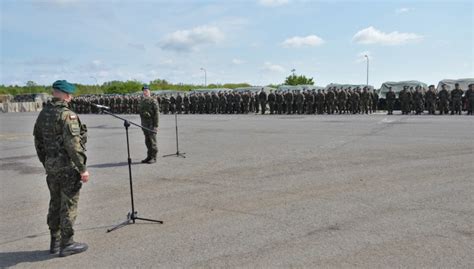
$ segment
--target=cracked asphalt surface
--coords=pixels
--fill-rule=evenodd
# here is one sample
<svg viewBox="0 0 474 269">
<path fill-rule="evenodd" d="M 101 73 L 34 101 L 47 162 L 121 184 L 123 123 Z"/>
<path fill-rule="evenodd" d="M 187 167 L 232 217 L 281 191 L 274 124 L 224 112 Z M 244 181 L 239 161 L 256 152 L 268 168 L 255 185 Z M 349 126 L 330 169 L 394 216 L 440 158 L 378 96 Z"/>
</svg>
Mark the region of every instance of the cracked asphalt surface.
<svg viewBox="0 0 474 269">
<path fill-rule="evenodd" d="M 0 267 L 31 268 L 113 268 L 150 267 L 173 268 L 181 267 L 218 268 L 227 267 L 262 268 L 274 267 L 341 268 L 353 267 L 370 268 L 474 268 L 474 117 L 467 116 L 335 115 L 179 115 L 180 151 L 186 153 L 187 159 L 160 156 L 176 152 L 174 116 L 161 114 L 158 140 L 160 152 L 157 163 L 152 165 L 138 163 L 145 156 L 144 138 L 140 129 L 131 127 L 130 134 L 135 206 L 139 217 L 163 220 L 164 225 L 141 221 L 109 233 L 107 229 L 123 221 L 130 210 L 130 201 L 125 136 L 121 122 L 107 115 L 82 115 L 81 120 L 89 127 L 88 162 L 91 179 L 81 190 L 75 240 L 89 244 L 89 251 L 62 259 L 48 254 L 49 234 L 46 222 L 49 195 L 42 167 L 35 155 L 32 132 L 37 113 L 0 114 L 1 223 L 0 228 Z M 128 120 L 139 121 L 138 115 L 127 115 Z"/>
</svg>

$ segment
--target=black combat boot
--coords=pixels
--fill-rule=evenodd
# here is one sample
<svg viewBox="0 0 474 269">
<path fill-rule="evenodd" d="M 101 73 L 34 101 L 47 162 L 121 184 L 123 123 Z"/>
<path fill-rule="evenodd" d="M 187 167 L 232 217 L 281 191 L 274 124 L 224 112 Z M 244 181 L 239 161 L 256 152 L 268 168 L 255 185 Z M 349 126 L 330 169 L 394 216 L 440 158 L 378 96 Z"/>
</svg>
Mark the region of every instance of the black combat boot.
<svg viewBox="0 0 474 269">
<path fill-rule="evenodd" d="M 73 242 L 73 243 L 67 245 L 61 248 L 59 255 L 61 257 L 65 257 L 71 255 L 77 254 L 85 251 L 88 249 L 88 245 L 84 243 Z"/>
<path fill-rule="evenodd" d="M 148 155 L 146 159 L 145 157 L 145 159 L 140 162 L 142 163 L 148 163 L 151 159 Z"/>
<path fill-rule="evenodd" d="M 51 236 L 50 248 L 49 252 L 51 253 L 49 254 L 58 254 L 60 251 L 60 240 L 59 238 L 55 236 Z"/>
<path fill-rule="evenodd" d="M 150 164 L 156 163 L 156 157 L 152 158 L 151 158 L 145 163 Z"/>
</svg>

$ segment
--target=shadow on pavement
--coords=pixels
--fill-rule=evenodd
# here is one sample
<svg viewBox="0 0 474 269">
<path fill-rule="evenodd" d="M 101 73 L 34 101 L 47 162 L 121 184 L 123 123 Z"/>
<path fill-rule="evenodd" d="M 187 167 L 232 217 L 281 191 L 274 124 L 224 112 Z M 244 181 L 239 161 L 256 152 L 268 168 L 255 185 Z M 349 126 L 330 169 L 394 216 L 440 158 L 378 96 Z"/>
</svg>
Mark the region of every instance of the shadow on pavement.
<svg viewBox="0 0 474 269">
<path fill-rule="evenodd" d="M 57 255 L 53 255 L 49 253 L 49 250 L 37 250 L 33 251 L 29 251 L 7 252 L 0 252 L 0 268 L 7 268 L 18 264 L 25 263 L 31 263 L 43 261 L 51 259 L 57 257 Z"/>
<path fill-rule="evenodd" d="M 110 163 L 98 164 L 88 165 L 88 167 L 93 168 L 106 168 L 115 167 L 126 166 L 129 164 L 126 162 L 120 162 L 118 163 Z M 136 162 L 132 162 L 132 165 L 139 164 L 141 164 L 141 162 L 137 161 Z"/>
</svg>

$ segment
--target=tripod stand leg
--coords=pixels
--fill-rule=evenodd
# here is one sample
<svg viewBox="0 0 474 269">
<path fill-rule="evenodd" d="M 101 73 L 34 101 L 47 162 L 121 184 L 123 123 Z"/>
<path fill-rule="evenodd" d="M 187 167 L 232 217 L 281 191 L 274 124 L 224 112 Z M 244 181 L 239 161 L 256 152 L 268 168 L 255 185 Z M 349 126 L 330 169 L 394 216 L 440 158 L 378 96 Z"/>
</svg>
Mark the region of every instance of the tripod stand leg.
<svg viewBox="0 0 474 269">
<path fill-rule="evenodd" d="M 145 221 L 154 222 L 158 223 L 163 224 L 163 221 L 156 220 L 144 218 L 137 217 L 134 219 L 138 220 L 142 220 Z"/>
</svg>

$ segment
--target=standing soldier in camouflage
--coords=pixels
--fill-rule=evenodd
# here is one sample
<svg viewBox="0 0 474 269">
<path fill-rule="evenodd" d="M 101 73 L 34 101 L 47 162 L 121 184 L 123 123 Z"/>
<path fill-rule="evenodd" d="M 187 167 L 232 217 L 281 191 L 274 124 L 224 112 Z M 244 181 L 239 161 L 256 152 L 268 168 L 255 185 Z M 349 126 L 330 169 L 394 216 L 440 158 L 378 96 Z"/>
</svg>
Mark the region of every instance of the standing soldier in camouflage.
<svg viewBox="0 0 474 269">
<path fill-rule="evenodd" d="M 317 105 L 317 113 L 320 114 L 324 114 L 324 110 L 325 98 L 324 89 L 322 92 L 319 88 L 317 95 L 316 101 Z"/>
<path fill-rule="evenodd" d="M 439 91 L 438 95 L 439 101 L 439 107 L 440 115 L 447 114 L 448 114 L 449 95 L 449 93 L 446 88 L 446 84 L 442 84 L 442 89 Z"/>
<path fill-rule="evenodd" d="M 295 96 L 295 100 L 297 112 L 299 114 L 303 114 L 304 110 L 304 95 L 302 94 L 300 90 L 298 90 Z"/>
<path fill-rule="evenodd" d="M 360 97 L 361 101 L 361 113 L 364 114 L 368 114 L 368 109 L 370 96 L 367 87 L 364 87 Z"/>
<path fill-rule="evenodd" d="M 250 97 L 249 92 L 244 92 L 242 95 L 242 99 L 243 113 L 247 114 L 249 113 L 249 109 Z"/>
<path fill-rule="evenodd" d="M 470 84 L 468 85 L 468 89 L 466 92 L 465 97 L 466 95 L 467 105 L 467 115 L 473 115 L 474 107 L 474 84 Z"/>
<path fill-rule="evenodd" d="M 408 90 L 409 86 L 403 86 L 403 90 L 399 92 L 399 98 L 401 106 L 402 115 L 408 115 L 410 112 L 410 105 L 411 95 Z"/>
<path fill-rule="evenodd" d="M 312 91 L 309 90 L 305 92 L 306 112 L 306 114 L 313 114 L 313 112 L 314 96 L 312 92 Z"/>
<path fill-rule="evenodd" d="M 339 114 L 341 114 L 345 113 L 346 109 L 346 101 L 347 97 L 346 93 L 342 88 L 338 93 L 337 95 L 338 105 Z"/>
<path fill-rule="evenodd" d="M 189 113 L 190 109 L 190 100 L 187 94 L 188 93 L 184 93 L 183 101 L 184 109 L 184 113 L 187 114 Z"/>
<path fill-rule="evenodd" d="M 182 105 L 183 99 L 179 92 L 176 98 L 175 104 L 176 102 L 176 110 L 178 114 L 181 114 L 182 112 Z"/>
<path fill-rule="evenodd" d="M 425 96 L 427 107 L 428 112 L 430 115 L 434 115 L 435 114 L 436 106 L 436 94 L 434 90 L 435 85 L 430 85 L 427 92 L 426 92 Z"/>
<path fill-rule="evenodd" d="M 388 87 L 389 91 L 386 94 L 386 104 L 388 113 L 386 114 L 391 115 L 393 115 L 393 111 L 394 105 L 396 98 L 396 96 L 392 89 L 392 87 Z"/>
<path fill-rule="evenodd" d="M 451 115 L 456 114 L 461 115 L 462 109 L 462 99 L 463 91 L 459 88 L 459 84 L 457 82 L 455 85 L 455 90 L 454 88 L 451 92 L 452 108 L 452 110 Z"/>
<path fill-rule="evenodd" d="M 143 93 L 143 97 L 140 103 L 139 110 L 140 117 L 141 121 L 141 125 L 146 128 L 155 131 L 153 132 L 143 129 L 143 131 L 145 138 L 145 144 L 147 148 L 147 157 L 140 162 L 151 164 L 156 162 L 156 157 L 158 152 L 157 141 L 157 134 L 159 123 L 159 108 L 158 104 L 156 100 L 150 96 L 151 94 L 148 86 L 144 85 L 142 88 Z"/>
<path fill-rule="evenodd" d="M 417 85 L 416 90 L 413 95 L 414 108 L 417 116 L 423 113 L 424 109 L 424 101 L 423 94 L 421 90 L 421 86 L 418 86 Z"/>
<path fill-rule="evenodd" d="M 281 92 L 279 91 L 278 90 L 275 94 L 275 99 L 276 113 L 281 114 L 283 113 L 283 96 Z"/>
<path fill-rule="evenodd" d="M 273 90 L 270 90 L 270 92 L 268 96 L 268 100 L 270 112 L 270 114 L 274 114 L 276 109 L 275 108 L 276 96 L 274 92 L 273 94 Z"/>
<path fill-rule="evenodd" d="M 373 88 L 372 97 L 372 112 L 376 112 L 378 109 L 379 96 L 376 90 L 374 89 Z"/>
<path fill-rule="evenodd" d="M 195 93 L 194 93 L 189 97 L 190 101 L 190 111 L 192 114 L 196 114 L 198 109 L 198 104 L 197 106 L 198 99 Z"/>
<path fill-rule="evenodd" d="M 262 88 L 258 96 L 258 99 L 261 107 L 261 111 L 262 115 L 265 114 L 266 108 L 267 99 L 267 95 L 264 90 L 263 88 Z"/>
<path fill-rule="evenodd" d="M 75 86 L 64 80 L 59 80 L 53 83 L 53 98 L 39 114 L 34 127 L 34 139 L 37 155 L 47 173 L 47 182 L 50 193 L 49 211 L 47 217 L 47 221 L 51 235 L 50 254 L 58 254 L 62 257 L 79 253 L 87 250 L 87 244 L 75 242 L 73 238 L 74 232 L 73 226 L 77 215 L 77 209 L 81 185 L 89 180 L 89 175 L 86 165 L 85 145 L 87 140 L 87 128 L 81 122 L 76 114 L 67 107 L 72 99 L 72 95 L 75 91 Z"/>
<path fill-rule="evenodd" d="M 169 109 L 171 113 L 171 114 L 175 114 L 176 110 L 176 98 L 171 93 L 169 100 Z"/>
<path fill-rule="evenodd" d="M 286 109 L 288 115 L 291 114 L 292 110 L 293 98 L 293 93 L 291 93 L 288 89 L 284 96 L 285 101 Z"/>
</svg>

